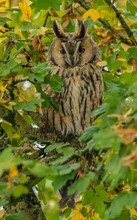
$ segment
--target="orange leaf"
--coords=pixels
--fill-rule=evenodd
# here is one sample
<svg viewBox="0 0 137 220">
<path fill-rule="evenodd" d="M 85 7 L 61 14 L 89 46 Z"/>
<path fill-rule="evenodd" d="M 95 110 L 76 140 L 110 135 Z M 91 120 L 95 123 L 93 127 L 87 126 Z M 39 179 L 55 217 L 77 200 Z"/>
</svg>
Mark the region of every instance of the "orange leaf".
<svg viewBox="0 0 137 220">
<path fill-rule="evenodd" d="M 126 145 L 127 145 L 133 142 L 137 137 L 137 129 L 131 128 L 126 129 L 120 128 L 114 128 L 114 129 L 120 136 L 124 138 L 124 142 L 122 142 Z"/>
<path fill-rule="evenodd" d="M 94 22 L 98 20 L 100 18 L 100 14 L 97 10 L 93 9 L 90 9 L 83 14 L 83 19 L 85 19 L 89 17 L 91 17 L 91 18 Z"/>
<path fill-rule="evenodd" d="M 124 161 L 122 165 L 124 166 L 128 166 L 132 164 L 136 159 L 137 161 L 137 150 L 136 150 L 132 151 L 132 153 L 128 156 L 124 157 L 123 160 Z"/>
</svg>

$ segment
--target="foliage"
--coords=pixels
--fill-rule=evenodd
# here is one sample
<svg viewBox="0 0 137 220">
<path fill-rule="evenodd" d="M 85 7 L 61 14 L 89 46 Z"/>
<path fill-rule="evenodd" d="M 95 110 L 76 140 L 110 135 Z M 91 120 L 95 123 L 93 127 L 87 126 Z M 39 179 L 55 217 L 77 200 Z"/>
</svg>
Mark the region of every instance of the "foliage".
<svg viewBox="0 0 137 220">
<path fill-rule="evenodd" d="M 17 204 L 35 185 L 37 192 L 37 197 L 46 219 L 50 220 L 55 219 L 65 219 L 120 220 L 124 219 L 129 220 L 137 218 L 137 192 L 136 188 L 137 180 L 137 108 L 137 21 L 136 15 L 137 9 L 136 2 L 131 0 L 123 1 L 115 0 L 115 4 L 108 0 L 87 0 L 83 1 L 77 0 L 55 0 L 45 1 L 41 0 L 27 1 L 29 0 L 15 1 L 8 1 L 0 0 L 0 98 L 0 174 L 1 178 L 0 183 L 0 206 L 8 207 Z M 98 116 L 93 125 L 87 129 L 82 136 L 77 139 L 57 140 L 55 133 L 50 133 L 43 128 L 43 120 L 42 109 L 51 105 L 58 111 L 57 104 L 51 97 L 46 96 L 42 89 L 42 84 L 49 84 L 55 91 L 60 92 L 62 88 L 62 80 L 57 76 L 50 76 L 51 67 L 48 67 L 46 60 L 48 49 L 54 37 L 52 28 L 52 24 L 55 19 L 59 21 L 66 30 L 70 32 L 73 31 L 74 25 L 73 19 L 85 19 L 89 32 L 89 34 L 100 47 L 103 55 L 103 61 L 97 64 L 103 67 L 103 75 L 105 88 L 104 95 L 104 103 L 97 109 L 91 113 L 91 117 Z M 59 210 L 57 205 L 59 200 L 57 192 L 68 180 L 73 180 L 77 172 L 79 175 L 79 179 L 72 183 L 68 190 L 69 195 L 77 192 L 80 196 L 76 205 L 76 210 L 72 210 L 67 207 L 63 210 Z M 4 208 L 6 211 L 0 210 L 0 218 L 6 220 L 27 219 L 18 207 L 13 214 L 12 210 Z"/>
</svg>

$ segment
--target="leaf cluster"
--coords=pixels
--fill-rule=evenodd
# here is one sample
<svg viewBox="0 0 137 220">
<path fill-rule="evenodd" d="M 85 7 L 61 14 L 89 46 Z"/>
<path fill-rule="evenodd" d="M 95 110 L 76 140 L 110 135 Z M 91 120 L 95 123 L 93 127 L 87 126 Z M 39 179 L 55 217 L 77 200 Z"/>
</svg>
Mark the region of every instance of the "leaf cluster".
<svg viewBox="0 0 137 220">
<path fill-rule="evenodd" d="M 126 2 L 117 0 L 113 3 L 108 0 L 85 1 L 77 0 L 53 0 L 47 1 L 35 0 L 10 1 L 0 1 L 0 97 L 0 192 L 0 206 L 5 207 L 5 211 L 0 210 L 0 218 L 5 220 L 28 219 L 19 206 L 21 199 L 28 195 L 31 189 L 35 187 L 36 198 L 46 219 L 81 219 L 102 220 L 137 219 L 137 194 L 136 190 L 137 178 L 137 104 L 137 30 L 136 16 L 137 7 L 135 1 L 127 0 Z M 51 69 L 46 61 L 48 50 L 54 37 L 52 24 L 55 19 L 60 22 L 65 30 L 70 32 L 74 30 L 74 19 L 85 20 L 89 34 L 99 46 L 103 55 L 103 61 L 97 64 L 103 67 L 104 90 L 104 103 L 91 113 L 91 117 L 97 117 L 91 127 L 87 128 L 81 137 L 58 137 L 44 125 L 43 109 L 52 106 L 58 112 L 58 106 L 55 100 L 44 93 L 44 85 L 59 93 L 62 89 L 62 80 L 58 75 L 50 76 Z M 77 194 L 75 211 L 67 207 L 61 211 L 58 207 L 59 198 L 58 192 L 67 182 L 71 183 L 67 189 L 68 195 Z M 16 207 L 16 211 L 11 209 L 12 205 Z"/>
</svg>

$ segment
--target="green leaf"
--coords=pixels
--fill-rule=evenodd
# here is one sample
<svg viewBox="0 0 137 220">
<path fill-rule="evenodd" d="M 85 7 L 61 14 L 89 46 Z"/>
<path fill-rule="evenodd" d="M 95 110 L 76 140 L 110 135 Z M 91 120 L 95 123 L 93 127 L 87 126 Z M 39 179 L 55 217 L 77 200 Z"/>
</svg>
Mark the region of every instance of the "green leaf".
<svg viewBox="0 0 137 220">
<path fill-rule="evenodd" d="M 99 128 L 99 126 L 97 125 L 92 125 L 92 126 L 86 129 L 85 130 L 81 137 L 79 138 L 81 142 L 82 141 L 87 142 L 88 140 L 92 138 L 94 133 L 98 132 Z"/>
<path fill-rule="evenodd" d="M 17 102 L 17 103 L 14 107 L 15 110 L 22 110 L 31 111 L 35 110 L 36 106 L 35 105 L 40 103 L 45 101 L 43 100 L 45 99 L 34 99 L 32 100 L 31 100 L 25 103 L 21 102 Z"/>
<path fill-rule="evenodd" d="M 51 101 L 49 96 L 44 92 L 43 91 L 40 85 L 38 84 L 36 84 L 36 88 L 39 93 L 41 94 L 41 98 L 44 99 L 44 102 L 42 102 L 42 107 L 44 108 L 52 106 L 51 105 Z"/>
<path fill-rule="evenodd" d="M 99 116 L 104 113 L 105 113 L 108 108 L 109 104 L 108 106 L 108 103 L 104 103 L 101 105 L 91 113 L 91 118 L 93 118 Z"/>
<path fill-rule="evenodd" d="M 1 126 L 5 132 L 8 136 L 11 142 L 16 141 L 18 142 L 20 138 L 20 136 L 17 132 L 15 128 L 13 127 L 11 123 L 8 122 L 3 120 L 1 124 Z"/>
<path fill-rule="evenodd" d="M 31 29 L 35 29 L 39 27 L 40 26 L 27 22 L 22 22 L 21 25 L 21 30 L 24 31 L 29 31 Z"/>
<path fill-rule="evenodd" d="M 132 220 L 132 219 L 136 220 L 136 218 L 132 218 L 131 215 L 130 210 L 125 208 L 121 213 L 119 217 L 118 215 L 117 219 L 116 217 L 115 220 Z"/>
<path fill-rule="evenodd" d="M 14 196 L 14 197 L 18 198 L 22 196 L 23 195 L 28 193 L 28 188 L 26 186 L 22 185 L 17 185 L 19 186 L 15 186 L 12 191 L 12 192 Z"/>
<path fill-rule="evenodd" d="M 4 199 L 0 199 L 0 207 L 1 207 L 8 204 L 10 202 Z"/>
<path fill-rule="evenodd" d="M 36 10 L 38 11 L 42 9 L 46 9 L 45 10 L 49 8 L 52 8 L 54 10 L 59 10 L 60 6 L 60 4 L 61 0 L 55 0 L 57 1 L 53 0 L 48 1 L 38 0 L 33 0 L 33 2 L 32 6 L 36 8 L 34 9 L 38 9 Z"/>
<path fill-rule="evenodd" d="M 82 203 L 84 206 L 88 205 L 92 203 L 92 199 L 94 196 L 93 188 L 92 190 L 91 188 L 89 189 L 85 192 L 83 196 Z"/>
<path fill-rule="evenodd" d="M 6 149 L 1 153 L 0 158 L 0 177 L 3 172 L 4 171 L 10 168 L 10 167 L 14 165 L 14 156 L 12 152 L 12 150 L 12 149 L 10 148 Z"/>
<path fill-rule="evenodd" d="M 39 178 L 42 178 L 48 176 L 48 177 L 52 177 L 57 175 L 57 171 L 52 167 L 48 166 L 44 164 L 40 163 L 37 162 L 37 163 L 33 161 L 24 161 L 23 163 L 25 167 L 29 170 L 30 173 Z"/>
<path fill-rule="evenodd" d="M 133 16 L 135 16 L 137 12 L 137 8 L 133 3 L 131 0 L 127 0 L 126 5 L 128 11 L 130 11 Z"/>
<path fill-rule="evenodd" d="M 8 69 L 10 70 L 14 69 L 17 65 L 17 64 L 14 59 L 11 59 L 7 64 Z"/>
<path fill-rule="evenodd" d="M 127 59 L 128 57 L 128 60 L 134 57 L 135 58 L 137 58 L 137 48 L 129 48 L 127 51 L 128 55 Z"/>
<path fill-rule="evenodd" d="M 4 76 L 9 75 L 10 71 L 10 70 L 6 64 L 2 63 L 0 65 L 0 76 Z"/>
<path fill-rule="evenodd" d="M 100 216 L 103 216 L 106 208 L 106 206 L 103 201 L 101 197 L 98 196 L 100 195 L 97 195 L 95 191 L 92 191 L 94 190 L 90 188 L 90 189 L 85 192 L 82 203 L 84 204 L 82 205 L 90 205 L 92 204 L 95 209 L 96 212 L 100 214 Z"/>
<path fill-rule="evenodd" d="M 137 192 L 121 192 L 121 194 L 120 192 L 114 200 L 113 200 L 111 205 L 108 209 L 105 214 L 105 220 L 110 220 L 115 218 L 120 215 L 120 214 L 122 211 L 124 206 L 126 206 L 130 208 L 134 208 L 136 204 L 137 200 Z"/>
<path fill-rule="evenodd" d="M 66 144 L 60 143 L 56 143 L 54 144 L 49 145 L 45 148 L 44 152 L 49 152 L 55 150 L 57 151 L 59 149 L 69 144 L 67 142 Z"/>
<path fill-rule="evenodd" d="M 61 92 L 62 90 L 62 82 L 63 82 L 60 76 L 56 75 L 54 75 L 50 77 L 50 82 L 49 83 L 51 87 L 54 91 Z"/>
<path fill-rule="evenodd" d="M 35 124 L 32 118 L 28 115 L 23 114 L 22 116 L 21 114 L 21 116 L 25 122 L 26 122 L 30 125 L 34 125 Z"/>
<path fill-rule="evenodd" d="M 41 73 L 46 72 L 52 70 L 52 67 L 48 67 L 48 63 L 47 62 L 43 62 L 43 63 L 37 65 L 32 67 L 32 69 L 31 67 L 32 72 L 37 73 Z"/>
<path fill-rule="evenodd" d="M 14 214 L 10 214 L 5 217 L 5 220 L 26 220 L 22 215 L 21 213 L 16 213 Z"/>
<path fill-rule="evenodd" d="M 118 135 L 114 130 L 110 128 L 105 128 L 107 129 L 103 129 L 99 131 L 100 132 L 94 134 L 93 139 L 96 144 L 95 149 L 99 149 L 114 148 L 112 149 L 118 150 L 118 147 L 119 149 L 121 143 L 123 142 L 123 138 L 119 136 Z"/>
<path fill-rule="evenodd" d="M 129 88 L 127 92 L 127 95 L 136 95 L 137 93 L 137 82 L 134 82 Z"/>
<path fill-rule="evenodd" d="M 77 170 L 80 166 L 80 164 L 79 163 L 75 163 L 75 164 L 70 165 L 72 164 L 68 165 L 65 166 L 67 167 L 59 171 L 59 174 L 62 175 L 68 174 L 72 172 L 73 170 Z"/>
<path fill-rule="evenodd" d="M 61 164 L 65 162 L 69 159 L 74 155 L 74 148 L 70 147 L 65 147 L 67 148 L 60 149 L 59 148 L 58 153 L 62 154 L 62 155 L 51 163 L 52 165 L 56 165 Z"/>
<path fill-rule="evenodd" d="M 61 187 L 63 187 L 66 183 L 68 180 L 73 180 L 75 175 L 75 172 L 71 172 L 71 173 L 64 175 L 57 176 L 53 182 L 53 184 L 55 191 L 59 191 L 57 190 L 61 189 Z"/>
<path fill-rule="evenodd" d="M 107 193 L 102 185 L 98 185 L 94 187 L 94 189 L 99 197 L 103 200 L 102 201 L 106 202 L 110 202 L 109 196 L 108 193 Z"/>
<path fill-rule="evenodd" d="M 44 82 L 45 84 L 49 84 L 54 91 L 61 92 L 62 90 L 62 88 L 63 82 L 61 77 L 55 74 L 56 75 L 47 74 L 44 78 Z"/>
<path fill-rule="evenodd" d="M 95 195 L 95 197 L 93 197 L 93 205 L 95 209 L 96 212 L 100 214 L 101 217 L 104 216 L 105 210 L 106 210 L 106 206 L 103 201 L 102 198 L 99 197 Z"/>
<path fill-rule="evenodd" d="M 29 78 L 31 82 L 32 80 L 32 82 L 35 81 L 40 82 L 40 83 L 44 82 L 44 80 L 45 72 L 44 74 L 40 72 L 36 72 L 38 73 L 33 73 L 35 74 L 32 73 Z"/>
<path fill-rule="evenodd" d="M 80 192 L 85 192 L 89 184 L 93 179 L 93 181 L 97 180 L 97 177 L 95 173 L 91 172 L 90 172 L 82 178 L 79 179 L 72 184 L 68 189 L 68 195 L 70 195 L 76 192 L 82 193 Z"/>
</svg>

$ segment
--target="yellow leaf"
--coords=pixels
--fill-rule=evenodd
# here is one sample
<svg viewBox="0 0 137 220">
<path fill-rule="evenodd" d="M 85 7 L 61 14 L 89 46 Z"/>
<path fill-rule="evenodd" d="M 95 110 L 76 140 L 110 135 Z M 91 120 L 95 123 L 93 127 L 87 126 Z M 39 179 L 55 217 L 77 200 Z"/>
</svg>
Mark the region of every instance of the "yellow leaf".
<svg viewBox="0 0 137 220">
<path fill-rule="evenodd" d="M 2 219 L 5 213 L 5 211 L 2 207 L 0 210 L 0 218 Z"/>
<path fill-rule="evenodd" d="M 92 219 L 93 220 L 102 220 L 100 217 L 98 213 L 94 213 Z"/>
<path fill-rule="evenodd" d="M 20 139 L 21 136 L 17 133 L 13 134 L 13 139 Z"/>
<path fill-rule="evenodd" d="M 97 65 L 101 67 L 108 65 L 106 64 L 108 63 L 104 60 L 96 63 L 98 64 Z"/>
<path fill-rule="evenodd" d="M 25 37 L 23 35 L 21 30 L 18 25 L 17 25 L 14 30 L 14 33 L 17 33 L 19 37 L 23 40 L 25 40 Z M 27 21 L 28 21 L 28 20 L 27 19 Z"/>
<path fill-rule="evenodd" d="M 83 19 L 85 19 L 89 17 L 91 17 L 91 18 L 94 22 L 98 20 L 100 18 L 100 14 L 97 10 L 93 9 L 90 9 L 83 14 Z"/>
<path fill-rule="evenodd" d="M 0 12 L 3 13 L 1 12 L 6 12 L 7 8 L 9 8 L 9 0 L 0 0 Z"/>
<path fill-rule="evenodd" d="M 76 210 L 73 210 L 72 213 L 72 220 L 86 220 L 86 218 L 82 215 L 80 211 L 82 207 L 82 204 L 77 204 Z"/>
<path fill-rule="evenodd" d="M 16 166 L 12 166 L 10 170 L 10 177 L 13 178 L 17 176 L 18 175 L 18 171 Z"/>
<path fill-rule="evenodd" d="M 131 210 L 131 214 L 134 216 L 137 216 L 137 212 L 133 207 Z"/>
<path fill-rule="evenodd" d="M 0 30 L 1 32 L 5 32 L 6 30 L 6 28 L 2 26 L 0 26 Z"/>
<path fill-rule="evenodd" d="M 122 58 L 118 57 L 120 58 L 117 58 L 117 60 L 125 62 L 126 61 L 128 61 L 126 59 L 121 57 Z"/>
<path fill-rule="evenodd" d="M 125 52 L 128 52 L 126 51 L 130 48 L 132 48 L 132 47 L 126 44 L 122 43 L 121 44 L 121 45 Z"/>
<path fill-rule="evenodd" d="M 31 7 L 29 5 L 29 1 L 28 0 L 24 0 L 21 2 L 19 2 L 19 6 L 21 10 L 22 14 L 22 20 L 25 21 L 30 22 L 31 21 L 30 17 L 31 19 L 32 10 L 31 12 Z"/>
</svg>

